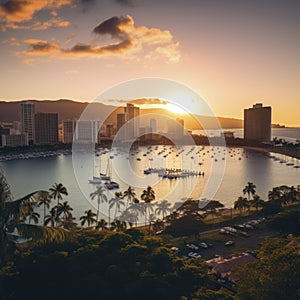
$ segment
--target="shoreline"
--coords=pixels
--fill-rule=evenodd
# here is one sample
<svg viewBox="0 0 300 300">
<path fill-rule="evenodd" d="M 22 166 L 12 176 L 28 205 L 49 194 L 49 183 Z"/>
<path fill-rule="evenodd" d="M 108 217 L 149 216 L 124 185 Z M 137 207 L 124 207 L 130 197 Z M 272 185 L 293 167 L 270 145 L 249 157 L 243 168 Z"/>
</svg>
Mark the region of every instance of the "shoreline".
<svg viewBox="0 0 300 300">
<path fill-rule="evenodd" d="M 288 156 L 296 159 L 300 159 L 300 150 L 283 149 L 269 148 L 264 148 L 252 146 L 236 146 L 239 147 L 255 151 L 269 153 L 274 153 Z"/>
<path fill-rule="evenodd" d="M 32 151 L 19 152 L 11 153 L 0 153 L 0 162 L 3 162 L 18 159 L 23 159 L 36 158 L 56 156 L 61 154 L 66 155 L 72 155 L 72 149 L 60 148 L 62 149 L 43 149 Z M 269 148 L 256 146 L 238 145 L 239 144 L 234 145 L 226 145 L 226 149 L 228 147 L 241 148 L 259 152 L 270 153 L 274 153 L 284 155 L 300 160 L 300 149 L 291 149 Z M 208 144 L 204 146 L 209 146 Z M 199 146 L 201 145 L 196 145 Z"/>
</svg>

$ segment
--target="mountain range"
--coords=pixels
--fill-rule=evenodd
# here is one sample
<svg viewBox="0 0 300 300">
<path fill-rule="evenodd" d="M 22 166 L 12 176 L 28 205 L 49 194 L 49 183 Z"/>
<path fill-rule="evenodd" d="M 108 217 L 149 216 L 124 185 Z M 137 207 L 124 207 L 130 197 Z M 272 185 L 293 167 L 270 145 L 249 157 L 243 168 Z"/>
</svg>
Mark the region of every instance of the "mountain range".
<svg viewBox="0 0 300 300">
<path fill-rule="evenodd" d="M 62 122 L 62 120 L 79 118 L 88 105 L 92 105 L 90 119 L 98 119 L 110 123 L 116 123 L 117 119 L 117 113 L 122 113 L 124 108 L 120 107 L 110 106 L 99 103 L 78 102 L 71 100 L 62 99 L 58 100 L 34 100 L 14 101 L 10 102 L 4 101 L 0 101 L 0 121 L 5 122 L 10 122 L 20 120 L 21 103 L 25 101 L 31 101 L 35 103 L 35 112 L 58 112 L 59 116 L 59 122 Z M 149 125 L 150 119 L 154 117 L 157 121 L 157 127 L 163 129 L 166 125 L 166 118 L 174 119 L 179 118 L 184 119 L 185 125 L 186 128 L 192 130 L 203 129 L 201 128 L 212 129 L 217 128 L 218 123 L 214 117 L 203 116 L 187 114 L 175 114 L 168 110 L 160 108 L 153 108 L 151 109 L 141 109 L 141 126 L 145 126 Z M 243 128 L 243 120 L 231 118 L 217 117 L 223 129 L 236 128 Z"/>
</svg>

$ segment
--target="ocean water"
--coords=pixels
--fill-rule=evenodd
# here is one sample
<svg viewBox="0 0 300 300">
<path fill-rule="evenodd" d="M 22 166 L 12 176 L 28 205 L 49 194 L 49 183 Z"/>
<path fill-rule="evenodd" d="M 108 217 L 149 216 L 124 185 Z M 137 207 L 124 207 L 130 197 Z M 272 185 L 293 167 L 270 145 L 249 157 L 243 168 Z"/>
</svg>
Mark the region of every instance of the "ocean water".
<svg viewBox="0 0 300 300">
<path fill-rule="evenodd" d="M 284 139 L 290 142 L 296 142 L 297 140 L 300 141 L 300 128 L 272 128 L 271 133 L 271 139 L 275 138 L 275 137 Z M 219 136 L 219 131 L 215 130 L 209 130 L 209 129 L 205 131 L 203 130 L 197 130 L 193 131 L 194 134 L 198 134 L 207 135 L 212 137 L 215 136 Z M 244 136 L 244 132 L 243 128 L 236 128 L 232 129 L 227 129 L 223 131 L 231 131 L 233 132 L 235 137 L 238 138 L 243 138 Z"/>
<path fill-rule="evenodd" d="M 276 159 L 272 158 L 268 153 L 253 151 L 241 148 L 220 147 L 184 146 L 180 148 L 169 146 L 154 146 L 150 147 L 140 147 L 137 151 L 129 153 L 123 153 L 121 149 L 114 148 L 109 152 L 93 157 L 94 163 L 90 164 L 91 158 L 88 154 L 82 153 L 77 164 L 77 168 L 74 172 L 72 155 L 61 155 L 53 157 L 12 160 L 0 163 L 15 198 L 17 198 L 36 190 L 47 190 L 56 182 L 65 184 L 70 194 L 65 198 L 74 209 L 74 214 L 77 219 L 83 214 L 85 210 L 92 209 L 96 212 L 96 201 L 91 201 L 89 196 L 95 189 L 97 185 L 88 183 L 90 179 L 100 171 L 104 173 L 108 170 L 113 180 L 120 184 L 120 189 L 107 191 L 107 198 L 114 197 L 115 191 L 124 191 L 129 185 L 133 186 L 138 197 L 148 185 L 152 186 L 156 195 L 156 201 L 167 200 L 172 204 L 179 202 L 186 198 L 201 199 L 205 198 L 219 200 L 227 207 L 231 207 L 236 199 L 243 194 L 242 190 L 248 181 L 253 182 L 256 186 L 257 193 L 266 201 L 268 192 L 275 186 L 286 185 L 300 185 L 300 168 L 294 168 L 300 165 L 300 161 L 292 158 L 277 154 L 273 154 Z M 170 179 L 159 177 L 157 173 L 145 175 L 143 171 L 149 167 L 153 168 L 178 169 L 196 172 L 204 172 L 204 176 L 191 176 L 184 178 Z M 108 204 L 104 204 L 101 211 L 104 218 L 108 215 Z M 286 164 L 293 163 L 292 167 Z"/>
</svg>

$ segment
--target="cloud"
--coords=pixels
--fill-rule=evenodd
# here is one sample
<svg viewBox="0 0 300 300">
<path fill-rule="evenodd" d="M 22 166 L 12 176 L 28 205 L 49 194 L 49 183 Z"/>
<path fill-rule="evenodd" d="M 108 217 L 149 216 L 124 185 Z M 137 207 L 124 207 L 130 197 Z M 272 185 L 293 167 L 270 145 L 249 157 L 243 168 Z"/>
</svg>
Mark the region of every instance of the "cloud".
<svg viewBox="0 0 300 300">
<path fill-rule="evenodd" d="M 36 21 L 28 25 L 13 23 L 7 24 L 4 30 L 7 28 L 16 29 L 27 29 L 35 31 L 40 30 L 46 30 L 50 28 L 56 28 L 67 27 L 71 25 L 71 23 L 67 21 L 62 20 L 58 18 L 53 18 L 49 20 L 44 22 Z"/>
<path fill-rule="evenodd" d="M 58 43 L 50 43 L 44 40 L 36 39 L 25 39 L 24 42 L 25 43 L 30 46 L 30 50 L 27 51 L 27 54 L 30 55 L 39 55 L 39 56 L 43 55 L 47 55 L 60 53 L 60 48 Z"/>
<path fill-rule="evenodd" d="M 3 44 L 7 44 L 11 46 L 20 46 L 20 44 L 16 38 L 14 37 L 12 37 L 8 40 L 4 40 L 0 42 Z"/>
<path fill-rule="evenodd" d="M 71 4 L 73 0 L 37 0 L 39 1 L 33 0 L 10 0 L 4 4 L 0 4 L 0 18 L 8 23 L 13 22 L 22 22 L 31 20 L 34 14 L 38 11 L 45 9 L 56 9 L 62 7 L 62 6 Z"/>
<path fill-rule="evenodd" d="M 61 58 L 96 57 L 101 57 L 111 55 L 117 55 L 133 59 L 137 59 L 142 53 L 143 57 L 156 59 L 163 57 L 170 62 L 178 62 L 180 58 L 179 46 L 179 42 L 174 42 L 172 34 L 167 30 L 161 30 L 157 28 L 149 28 L 145 26 L 135 26 L 133 18 L 129 15 L 118 17 L 113 17 L 99 24 L 93 29 L 93 33 L 97 36 L 97 40 L 101 39 L 102 45 L 91 43 L 78 43 L 69 48 L 63 48 L 60 44 L 39 40 L 25 40 L 24 42 L 29 46 L 29 50 L 25 51 L 24 54 L 29 55 L 43 55 L 47 54 L 52 55 L 56 54 Z M 106 35 L 113 40 L 103 45 Z"/>
<path fill-rule="evenodd" d="M 93 29 L 93 32 L 97 34 L 109 34 L 113 37 L 121 38 L 128 37 L 128 33 L 126 32 L 126 28 L 135 26 L 132 17 L 127 15 L 128 16 L 114 17 L 113 17 L 101 23 Z"/>
<path fill-rule="evenodd" d="M 61 8 L 63 6 L 72 4 L 75 0 L 14 0 L 10 0 L 0 5 L 0 20 L 3 24 L 2 29 L 3 31 L 8 28 L 17 29 L 27 29 L 42 30 L 47 29 L 50 27 L 65 27 L 70 25 L 70 23 L 56 18 L 57 14 L 55 11 L 51 12 L 53 18 L 47 22 L 37 22 L 42 24 L 39 26 L 35 24 L 22 24 L 25 22 L 31 22 L 36 12 L 43 10 L 53 10 Z"/>
<path fill-rule="evenodd" d="M 138 105 L 143 105 L 147 104 L 154 105 L 160 104 L 165 105 L 169 103 L 168 101 L 163 100 L 156 98 L 141 98 L 132 100 L 114 99 L 110 99 L 106 101 L 108 102 L 113 103 L 125 104 L 128 103 L 132 103 Z"/>
</svg>

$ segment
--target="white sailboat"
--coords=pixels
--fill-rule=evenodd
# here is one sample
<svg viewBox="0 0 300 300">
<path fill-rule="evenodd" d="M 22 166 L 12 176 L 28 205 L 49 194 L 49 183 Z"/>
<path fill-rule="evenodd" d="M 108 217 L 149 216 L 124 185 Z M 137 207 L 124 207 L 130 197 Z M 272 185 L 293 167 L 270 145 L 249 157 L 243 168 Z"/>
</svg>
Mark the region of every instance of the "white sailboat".
<svg viewBox="0 0 300 300">
<path fill-rule="evenodd" d="M 108 159 L 107 169 L 106 173 L 110 175 L 107 176 L 109 177 L 108 181 L 105 182 L 104 185 L 106 188 L 111 190 L 112 189 L 119 189 L 119 185 L 118 183 L 111 180 L 111 175 L 110 160 Z"/>
<path fill-rule="evenodd" d="M 101 174 L 101 155 L 100 158 L 100 162 L 99 166 L 100 172 L 96 174 L 98 175 L 96 176 L 95 174 L 92 179 L 89 179 L 89 183 L 94 184 L 99 184 L 103 181 L 110 181 L 111 179 L 109 175 L 108 176 L 106 171 L 106 174 L 102 173 Z M 95 162 L 95 168 L 97 171 L 97 167 Z M 107 169 L 108 171 L 108 166 Z"/>
</svg>

